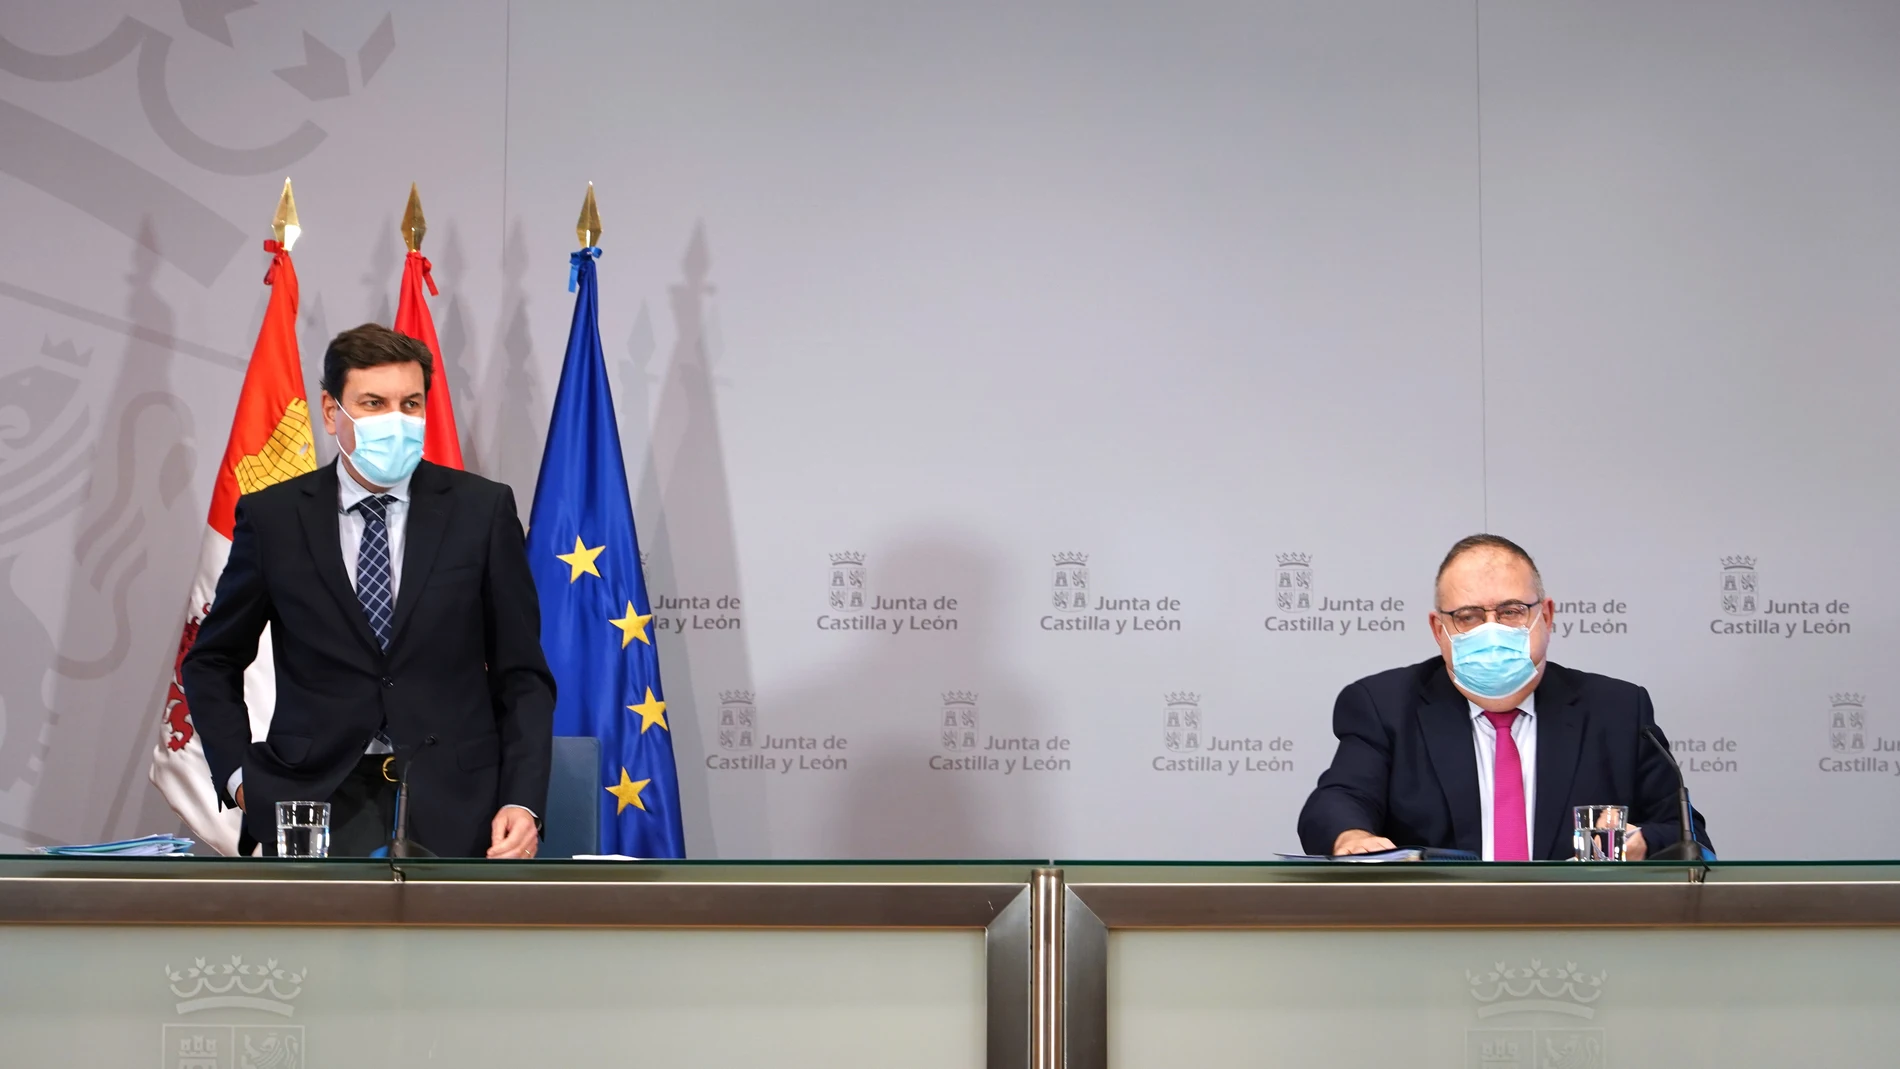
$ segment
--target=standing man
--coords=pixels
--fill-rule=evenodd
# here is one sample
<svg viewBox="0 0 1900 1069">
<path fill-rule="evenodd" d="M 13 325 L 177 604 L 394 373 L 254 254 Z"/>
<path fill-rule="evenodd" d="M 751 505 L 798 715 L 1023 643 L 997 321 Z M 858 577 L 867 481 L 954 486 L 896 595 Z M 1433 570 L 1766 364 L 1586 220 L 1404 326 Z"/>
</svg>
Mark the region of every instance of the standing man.
<svg viewBox="0 0 1900 1069">
<path fill-rule="evenodd" d="M 1632 861 L 1682 840 L 1676 780 L 1667 760 L 1641 732 L 1656 725 L 1647 690 L 1613 678 L 1569 669 L 1546 660 L 1555 607 L 1528 552 L 1504 537 L 1480 533 L 1454 543 L 1439 567 L 1430 626 L 1441 656 L 1358 680 L 1339 694 L 1333 714 L 1338 751 L 1300 814 L 1299 831 L 1305 851 L 1316 854 L 1358 854 L 1411 846 L 1462 849 L 1488 860 L 1570 859 L 1575 805 L 1624 804 L 1634 827 L 1625 852 Z M 1701 816 L 1694 815 L 1696 841 L 1710 845 Z"/>
<path fill-rule="evenodd" d="M 275 854 L 277 801 L 330 801 L 333 855 L 368 855 L 392 836 L 397 782 L 407 773 L 409 837 L 440 856 L 533 857 L 549 779 L 554 684 L 539 643 L 539 608 L 510 487 L 421 460 L 432 357 L 422 342 L 368 323 L 336 336 L 324 355 L 321 402 L 324 425 L 340 446 L 338 462 L 239 499 L 230 556 L 181 676 L 220 800 L 244 810 L 240 854 L 258 842 Z M 241 680 L 270 624 L 278 695 L 266 739 L 252 743 Z"/>
</svg>

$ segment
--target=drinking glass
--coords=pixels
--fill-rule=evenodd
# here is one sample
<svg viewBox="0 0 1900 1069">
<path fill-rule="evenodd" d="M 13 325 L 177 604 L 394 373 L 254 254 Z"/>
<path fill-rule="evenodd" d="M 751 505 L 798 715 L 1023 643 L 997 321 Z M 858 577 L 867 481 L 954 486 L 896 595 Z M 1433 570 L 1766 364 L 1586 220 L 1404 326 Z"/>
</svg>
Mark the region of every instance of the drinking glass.
<svg viewBox="0 0 1900 1069">
<path fill-rule="evenodd" d="M 330 803 L 303 801 L 281 801 L 276 803 L 277 833 L 277 852 L 279 857 L 294 858 L 326 858 L 330 840 Z"/>
<path fill-rule="evenodd" d="M 1625 843 L 1627 835 L 1627 808 L 1619 805 L 1583 805 L 1574 808 L 1574 859 L 1582 861 L 1625 861 Z"/>
</svg>

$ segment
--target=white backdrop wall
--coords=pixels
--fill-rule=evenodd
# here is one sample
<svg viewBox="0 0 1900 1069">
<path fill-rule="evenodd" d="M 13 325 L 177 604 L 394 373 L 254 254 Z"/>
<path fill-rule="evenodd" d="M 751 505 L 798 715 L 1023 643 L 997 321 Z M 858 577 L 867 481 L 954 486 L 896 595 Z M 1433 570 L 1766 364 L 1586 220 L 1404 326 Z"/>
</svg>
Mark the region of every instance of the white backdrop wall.
<svg viewBox="0 0 1900 1069">
<path fill-rule="evenodd" d="M 531 496 L 571 306 L 563 283 L 581 191 L 595 181 L 605 224 L 602 317 L 659 634 L 694 855 L 1254 858 L 1294 846 L 1294 814 L 1330 754 L 1331 698 L 1356 676 L 1426 657 L 1431 569 L 1453 538 L 1489 528 L 1527 544 L 1561 605 L 1554 659 L 1649 685 L 1727 856 L 1853 857 L 1900 854 L 1885 813 L 1900 789 L 1900 718 L 1879 651 L 1894 640 L 1895 368 L 1900 326 L 1900 10 L 1888 3 L 1633 3 L 729 4 L 429 2 L 212 4 L 0 3 L 0 832 L 0 849 L 172 826 L 144 776 L 215 467 L 264 300 L 262 239 L 284 174 L 297 182 L 306 379 L 335 330 L 392 315 L 406 184 L 420 183 L 441 297 L 433 304 L 471 466 Z M 834 609 L 833 580 L 872 599 Z"/>
</svg>

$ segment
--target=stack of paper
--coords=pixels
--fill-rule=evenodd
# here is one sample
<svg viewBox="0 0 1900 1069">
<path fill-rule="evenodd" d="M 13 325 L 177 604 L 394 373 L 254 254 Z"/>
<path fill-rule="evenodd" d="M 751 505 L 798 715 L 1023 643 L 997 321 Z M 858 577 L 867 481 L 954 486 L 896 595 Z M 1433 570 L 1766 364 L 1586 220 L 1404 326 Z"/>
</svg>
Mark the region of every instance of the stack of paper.
<svg viewBox="0 0 1900 1069">
<path fill-rule="evenodd" d="M 51 855 L 72 856 L 113 856 L 124 857 L 187 854 L 195 844 L 193 840 L 169 834 L 156 834 L 140 838 L 101 843 L 47 847 L 39 848 L 37 852 Z"/>
</svg>

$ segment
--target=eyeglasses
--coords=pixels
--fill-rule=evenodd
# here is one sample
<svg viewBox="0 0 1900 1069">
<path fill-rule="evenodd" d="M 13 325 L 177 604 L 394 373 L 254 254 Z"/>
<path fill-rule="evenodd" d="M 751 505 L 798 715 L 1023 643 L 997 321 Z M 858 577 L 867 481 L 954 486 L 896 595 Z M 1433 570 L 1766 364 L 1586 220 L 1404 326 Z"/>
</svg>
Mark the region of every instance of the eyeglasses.
<svg viewBox="0 0 1900 1069">
<path fill-rule="evenodd" d="M 1514 628 L 1528 627 L 1538 613 L 1542 602 L 1528 604 L 1515 600 L 1508 600 L 1488 609 L 1477 606 L 1467 606 L 1452 610 L 1433 610 L 1448 620 L 1457 633 L 1467 632 L 1481 625 L 1491 618 L 1501 625 Z"/>
</svg>

